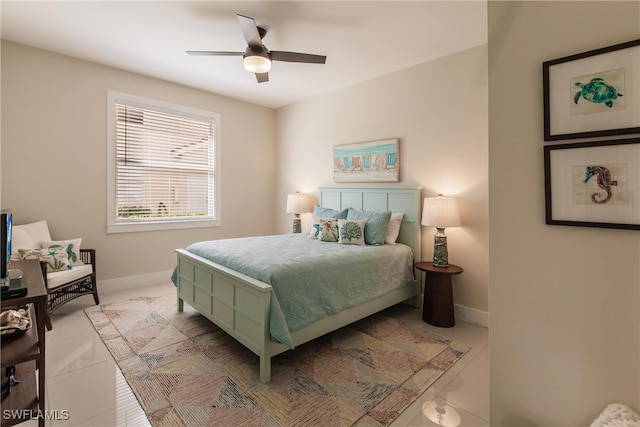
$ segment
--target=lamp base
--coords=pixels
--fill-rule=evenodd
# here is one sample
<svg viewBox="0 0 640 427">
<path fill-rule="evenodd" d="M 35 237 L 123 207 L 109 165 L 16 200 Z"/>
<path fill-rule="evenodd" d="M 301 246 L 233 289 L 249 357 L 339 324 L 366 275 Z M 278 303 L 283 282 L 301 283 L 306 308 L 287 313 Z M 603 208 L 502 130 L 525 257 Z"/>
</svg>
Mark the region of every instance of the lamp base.
<svg viewBox="0 0 640 427">
<path fill-rule="evenodd" d="M 294 214 L 293 225 L 293 233 L 301 233 L 301 220 L 299 214 Z"/>
<path fill-rule="evenodd" d="M 434 246 L 433 265 L 436 267 L 449 267 L 448 259 L 447 238 L 444 232 L 444 228 L 437 228 L 437 231 L 434 237 Z"/>
</svg>

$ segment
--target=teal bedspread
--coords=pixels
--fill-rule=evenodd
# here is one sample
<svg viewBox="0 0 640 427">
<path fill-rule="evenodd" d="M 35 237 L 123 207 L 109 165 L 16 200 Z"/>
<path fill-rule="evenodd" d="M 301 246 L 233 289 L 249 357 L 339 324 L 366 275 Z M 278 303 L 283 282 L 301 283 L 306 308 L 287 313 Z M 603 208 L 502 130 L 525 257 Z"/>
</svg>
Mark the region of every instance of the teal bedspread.
<svg viewBox="0 0 640 427">
<path fill-rule="evenodd" d="M 402 244 L 373 246 L 346 245 L 309 239 L 305 233 L 241 238 L 199 242 L 186 247 L 187 251 L 273 286 L 270 317 L 270 332 L 274 339 L 292 348 L 291 332 L 310 324 L 315 321 L 383 295 L 413 280 L 413 254 L 410 247 Z"/>
</svg>

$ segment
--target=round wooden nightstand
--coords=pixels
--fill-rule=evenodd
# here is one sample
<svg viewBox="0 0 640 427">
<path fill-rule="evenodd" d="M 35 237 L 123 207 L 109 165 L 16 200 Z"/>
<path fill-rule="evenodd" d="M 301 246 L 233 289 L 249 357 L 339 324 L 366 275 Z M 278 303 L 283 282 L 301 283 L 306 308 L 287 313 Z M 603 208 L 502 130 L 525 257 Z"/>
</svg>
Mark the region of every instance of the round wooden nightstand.
<svg viewBox="0 0 640 427">
<path fill-rule="evenodd" d="M 452 286 L 451 276 L 462 273 L 464 268 L 450 263 L 447 267 L 435 267 L 432 262 L 419 262 L 415 264 L 418 269 L 425 272 L 425 279 L 423 309 L 422 319 L 429 324 L 440 327 L 451 327 L 455 326 L 455 321 Z"/>
</svg>

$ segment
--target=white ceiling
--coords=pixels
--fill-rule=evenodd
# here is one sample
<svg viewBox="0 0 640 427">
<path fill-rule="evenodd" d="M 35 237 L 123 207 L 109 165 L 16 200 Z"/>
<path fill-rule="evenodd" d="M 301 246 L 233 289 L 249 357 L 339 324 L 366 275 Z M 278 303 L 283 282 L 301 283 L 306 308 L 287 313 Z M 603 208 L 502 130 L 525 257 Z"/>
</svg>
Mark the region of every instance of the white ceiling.
<svg viewBox="0 0 640 427">
<path fill-rule="evenodd" d="M 485 0 L 465 1 L 266 1 L 66 1 L 5 1 L 1 3 L 1 34 L 3 39 L 209 91 L 264 106 L 276 108 L 486 43 L 487 39 L 487 5 Z M 270 49 L 327 55 L 326 65 L 274 62 L 269 82 L 258 84 L 254 75 L 244 70 L 241 57 L 208 57 L 187 55 L 184 50 L 218 50 L 243 51 L 247 47 L 235 14 L 253 17 L 259 25 L 269 29 L 263 43 Z"/>
</svg>

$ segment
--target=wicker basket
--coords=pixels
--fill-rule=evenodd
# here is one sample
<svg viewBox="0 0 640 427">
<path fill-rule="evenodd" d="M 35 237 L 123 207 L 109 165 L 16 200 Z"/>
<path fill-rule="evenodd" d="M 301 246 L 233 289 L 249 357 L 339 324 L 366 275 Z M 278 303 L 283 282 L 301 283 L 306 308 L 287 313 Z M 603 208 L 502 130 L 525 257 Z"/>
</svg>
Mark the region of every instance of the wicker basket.
<svg viewBox="0 0 640 427">
<path fill-rule="evenodd" d="M 20 314 L 20 323 L 14 324 L 0 324 L 0 338 L 5 338 L 24 334 L 28 330 L 32 327 L 31 314 L 31 304 L 28 304 L 10 308 L 0 314 L 0 318 L 4 318 L 5 314 L 9 312 L 15 312 Z"/>
</svg>

